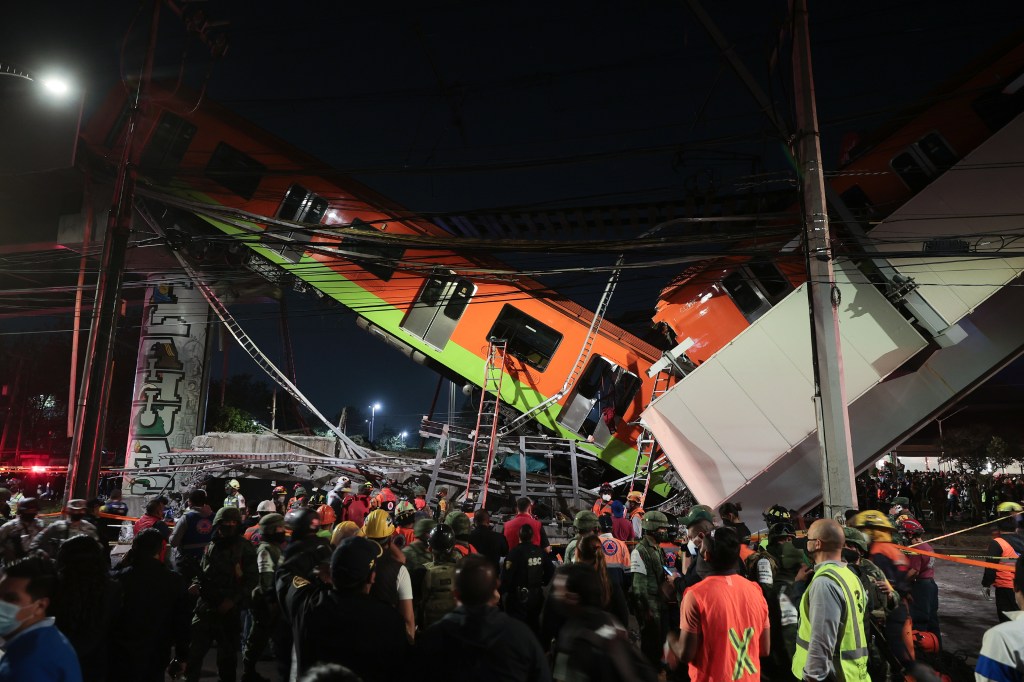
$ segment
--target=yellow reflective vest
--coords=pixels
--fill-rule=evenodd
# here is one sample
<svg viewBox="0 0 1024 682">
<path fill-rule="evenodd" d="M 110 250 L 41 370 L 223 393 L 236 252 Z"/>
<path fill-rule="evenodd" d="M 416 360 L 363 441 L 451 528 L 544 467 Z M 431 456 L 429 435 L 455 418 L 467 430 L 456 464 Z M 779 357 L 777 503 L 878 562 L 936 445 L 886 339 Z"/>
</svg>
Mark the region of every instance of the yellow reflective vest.
<svg viewBox="0 0 1024 682">
<path fill-rule="evenodd" d="M 833 581 L 840 589 L 845 598 L 837 641 L 837 649 L 833 652 L 832 661 L 838 679 L 843 682 L 871 682 L 867 671 L 868 657 L 868 634 L 864 630 L 867 597 L 860 579 L 848 567 L 826 562 L 815 570 L 812 580 L 824 579 Z M 809 611 L 808 596 L 810 586 L 801 599 L 795 652 L 792 665 L 792 674 L 799 679 L 803 679 L 812 627 Z"/>
</svg>

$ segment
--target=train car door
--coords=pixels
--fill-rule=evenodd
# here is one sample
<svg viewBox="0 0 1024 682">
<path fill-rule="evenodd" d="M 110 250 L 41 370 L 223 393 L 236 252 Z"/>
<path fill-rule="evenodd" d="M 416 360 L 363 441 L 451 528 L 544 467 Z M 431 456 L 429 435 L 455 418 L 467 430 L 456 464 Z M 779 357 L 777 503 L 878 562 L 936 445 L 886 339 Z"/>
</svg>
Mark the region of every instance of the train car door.
<svg viewBox="0 0 1024 682">
<path fill-rule="evenodd" d="M 476 286 L 467 279 L 455 277 L 451 274 L 437 273 L 428 278 L 400 326 L 405 330 L 441 351 L 448 341 L 476 291 Z"/>
<path fill-rule="evenodd" d="M 558 422 L 563 426 L 581 435 L 593 436 L 595 444 L 603 446 L 609 442 L 614 431 L 616 419 L 623 414 L 641 387 L 640 377 L 596 354 L 590 360 L 585 370 L 567 400 L 558 418 Z"/>
</svg>

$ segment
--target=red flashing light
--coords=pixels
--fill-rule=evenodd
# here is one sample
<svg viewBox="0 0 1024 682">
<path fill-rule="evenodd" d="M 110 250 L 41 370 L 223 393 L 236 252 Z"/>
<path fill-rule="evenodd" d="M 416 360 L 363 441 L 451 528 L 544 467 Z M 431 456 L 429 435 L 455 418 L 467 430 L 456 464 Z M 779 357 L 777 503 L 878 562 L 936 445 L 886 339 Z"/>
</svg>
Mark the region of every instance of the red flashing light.
<svg viewBox="0 0 1024 682">
<path fill-rule="evenodd" d="M 31 472 L 34 473 L 44 473 L 48 470 L 46 466 L 35 465 L 31 467 Z"/>
</svg>

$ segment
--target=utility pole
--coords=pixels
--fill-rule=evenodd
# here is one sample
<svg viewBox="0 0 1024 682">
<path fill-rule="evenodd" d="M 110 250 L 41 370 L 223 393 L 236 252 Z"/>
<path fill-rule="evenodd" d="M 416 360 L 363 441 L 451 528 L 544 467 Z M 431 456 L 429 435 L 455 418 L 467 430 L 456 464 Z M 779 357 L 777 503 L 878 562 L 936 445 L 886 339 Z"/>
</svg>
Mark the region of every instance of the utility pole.
<svg viewBox="0 0 1024 682">
<path fill-rule="evenodd" d="M 856 509 L 856 497 L 851 438 L 845 388 L 838 310 L 839 292 L 835 279 L 820 144 L 812 69 L 807 6 L 806 0 L 794 0 L 793 68 L 795 103 L 798 130 L 793 141 L 794 156 L 798 159 L 803 199 L 804 222 L 815 391 L 814 399 L 821 456 L 824 514 L 826 518 L 841 518 L 846 509 Z"/>
<path fill-rule="evenodd" d="M 117 328 L 120 315 L 122 285 L 133 210 L 135 179 L 135 170 L 132 165 L 134 149 L 133 141 L 140 115 L 140 107 L 151 79 L 161 4 L 160 0 L 152 0 L 152 10 L 149 43 L 126 129 L 124 147 L 117 171 L 105 238 L 85 360 L 85 369 L 77 408 L 69 461 L 67 497 L 88 499 L 95 495 L 102 455 Z"/>
</svg>

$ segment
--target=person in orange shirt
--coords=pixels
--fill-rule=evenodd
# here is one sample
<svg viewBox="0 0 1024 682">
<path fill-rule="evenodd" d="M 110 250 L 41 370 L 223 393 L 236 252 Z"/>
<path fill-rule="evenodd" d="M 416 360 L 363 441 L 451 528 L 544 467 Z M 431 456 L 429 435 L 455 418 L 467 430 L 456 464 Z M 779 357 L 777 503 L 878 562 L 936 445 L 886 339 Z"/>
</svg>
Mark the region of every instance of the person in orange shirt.
<svg viewBox="0 0 1024 682">
<path fill-rule="evenodd" d="M 678 663 L 688 664 L 690 682 L 720 682 L 724 680 L 741 680 L 745 682 L 757 682 L 761 679 L 760 657 L 770 654 L 770 629 L 767 603 L 759 586 L 743 577 L 737 571 L 740 541 L 734 529 L 725 527 L 716 529 L 704 537 L 700 550 L 703 560 L 711 567 L 711 574 L 685 591 L 680 609 L 680 634 L 669 633 L 667 640 L 667 657 L 670 667 L 675 668 Z"/>
<path fill-rule="evenodd" d="M 402 541 L 399 547 L 404 547 L 413 543 L 416 538 L 414 531 L 414 523 L 416 520 L 416 510 L 414 504 L 408 501 L 404 500 L 398 503 L 395 512 L 395 522 L 396 524 L 395 535 L 402 535 Z"/>
<path fill-rule="evenodd" d="M 642 535 L 642 523 L 645 512 L 643 507 L 644 497 L 642 493 L 638 490 L 633 490 L 627 494 L 627 503 L 626 508 L 628 513 L 627 517 L 630 521 L 634 530 L 634 537 L 639 539 Z"/>
</svg>

